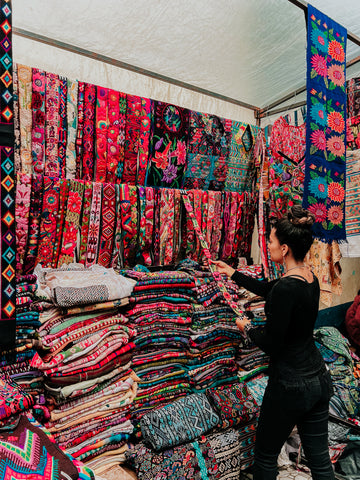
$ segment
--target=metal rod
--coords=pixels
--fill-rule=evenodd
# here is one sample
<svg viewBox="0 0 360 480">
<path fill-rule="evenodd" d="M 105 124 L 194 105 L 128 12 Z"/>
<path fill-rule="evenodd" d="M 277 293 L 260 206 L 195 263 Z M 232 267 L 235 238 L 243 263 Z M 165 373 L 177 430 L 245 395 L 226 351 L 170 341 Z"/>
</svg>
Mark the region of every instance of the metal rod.
<svg viewBox="0 0 360 480">
<path fill-rule="evenodd" d="M 303 0 L 287 0 L 291 3 L 300 8 L 304 11 L 306 12 L 308 8 L 308 2 L 307 2 Z M 360 46 L 360 37 L 348 30 L 347 33 L 347 38 L 354 43 L 359 46 Z"/>
<path fill-rule="evenodd" d="M 292 110 L 300 107 L 306 105 L 306 100 L 302 101 L 299 101 L 299 102 L 284 106 L 277 109 L 264 111 L 264 112 L 259 113 L 259 118 L 262 118 L 280 113 L 281 113 L 287 110 Z"/>
<path fill-rule="evenodd" d="M 296 96 L 297 95 L 302 93 L 306 90 L 306 86 L 303 86 L 281 98 L 269 105 L 259 110 L 258 115 L 261 119 L 264 116 L 269 116 L 264 114 L 273 108 Z M 347 62 L 346 67 L 347 68 L 349 68 L 356 64 L 360 62 L 360 56 L 357 56 Z"/>
<path fill-rule="evenodd" d="M 13 34 L 20 36 L 61 49 L 99 61 L 146 76 L 168 83 L 202 94 L 245 108 L 252 110 L 256 113 L 260 108 L 255 106 L 227 96 L 201 88 L 191 84 L 139 67 L 88 50 L 29 31 L 15 27 L 13 29 Z"/>
</svg>

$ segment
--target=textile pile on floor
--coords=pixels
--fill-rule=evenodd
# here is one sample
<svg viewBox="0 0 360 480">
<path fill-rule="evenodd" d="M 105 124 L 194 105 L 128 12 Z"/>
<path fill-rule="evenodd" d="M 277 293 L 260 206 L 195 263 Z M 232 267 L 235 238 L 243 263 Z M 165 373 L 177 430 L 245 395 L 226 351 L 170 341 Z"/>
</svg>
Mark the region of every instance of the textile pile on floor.
<svg viewBox="0 0 360 480">
<path fill-rule="evenodd" d="M 244 384 L 235 384 L 230 387 L 223 387 L 207 389 L 205 393 L 197 393 L 189 395 L 167 405 L 144 414 L 140 422 L 143 440 L 126 453 L 129 465 L 135 470 L 139 480 L 158 478 L 187 478 L 191 471 L 191 479 L 198 480 L 205 478 L 212 479 L 239 479 L 241 469 L 246 468 L 246 463 L 242 462 L 240 438 L 244 431 L 258 415 L 258 406 Z"/>
<path fill-rule="evenodd" d="M 122 462 L 124 458 L 123 453 L 127 448 L 127 441 L 133 429 L 130 419 L 130 409 L 137 390 L 137 378 L 130 366 L 135 345 L 133 341 L 137 331 L 127 325 L 128 321 L 118 310 L 119 304 L 128 302 L 127 298 L 132 292 L 133 282 L 104 268 L 81 269 L 76 265 L 62 269 L 46 269 L 40 273 L 40 288 L 62 307 L 54 307 L 41 313 L 39 333 L 43 348 L 37 352 L 32 361 L 32 365 L 43 372 L 44 376 L 46 403 L 41 420 L 52 434 L 59 446 L 80 460 L 85 461 L 96 471 Z M 89 305 L 89 298 L 105 302 Z M 92 287 L 88 285 L 91 277 Z"/>
<path fill-rule="evenodd" d="M 189 344 L 192 306 L 194 302 L 193 294 L 194 282 L 192 277 L 186 273 L 173 271 L 164 272 L 141 272 L 129 270 L 125 274 L 137 279 L 126 315 L 130 323 L 138 331 L 135 340 L 136 348 L 132 365 L 134 370 L 141 380 L 134 404 L 133 422 L 137 426 L 140 419 L 147 411 L 170 402 L 191 392 L 190 383 L 185 366 L 188 360 L 188 348 Z"/>
<path fill-rule="evenodd" d="M 34 400 L 32 396 L 24 391 L 19 385 L 6 374 L 2 374 L 0 379 L 0 463 L 4 478 L 10 478 L 14 480 L 23 480 L 37 478 L 41 478 L 45 480 L 94 480 L 95 476 L 92 471 L 70 455 L 65 453 L 56 445 L 54 440 L 49 433 L 33 417 L 30 410 L 34 404 Z"/>
</svg>

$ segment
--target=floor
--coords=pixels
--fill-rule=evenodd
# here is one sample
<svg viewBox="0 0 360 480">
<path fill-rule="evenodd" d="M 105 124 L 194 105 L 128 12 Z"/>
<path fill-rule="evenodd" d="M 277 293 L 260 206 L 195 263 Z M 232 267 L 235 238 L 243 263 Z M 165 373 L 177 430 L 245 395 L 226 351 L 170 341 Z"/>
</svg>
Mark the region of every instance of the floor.
<svg viewBox="0 0 360 480">
<path fill-rule="evenodd" d="M 305 474 L 307 473 L 296 471 L 293 467 L 289 467 L 285 468 L 285 467 L 281 469 L 277 478 L 279 480 L 309 480 L 312 478 L 311 475 Z M 240 479 L 241 480 L 252 480 L 252 475 L 248 473 L 242 473 Z"/>
</svg>

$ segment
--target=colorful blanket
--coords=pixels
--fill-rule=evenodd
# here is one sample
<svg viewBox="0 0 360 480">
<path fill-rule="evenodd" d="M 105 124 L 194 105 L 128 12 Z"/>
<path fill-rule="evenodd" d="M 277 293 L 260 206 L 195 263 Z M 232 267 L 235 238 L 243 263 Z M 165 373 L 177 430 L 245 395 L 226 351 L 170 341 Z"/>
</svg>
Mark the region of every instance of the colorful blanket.
<svg viewBox="0 0 360 480">
<path fill-rule="evenodd" d="M 313 229 L 314 235 L 321 240 L 329 243 L 333 240 L 345 240 L 346 236 L 345 225 L 345 175 L 346 171 L 345 156 L 346 134 L 346 106 L 345 73 L 347 30 L 313 7 L 309 4 L 308 9 L 307 82 L 307 103 L 309 111 L 307 117 L 305 174 L 303 206 L 311 211 L 315 216 L 315 223 Z"/>
</svg>

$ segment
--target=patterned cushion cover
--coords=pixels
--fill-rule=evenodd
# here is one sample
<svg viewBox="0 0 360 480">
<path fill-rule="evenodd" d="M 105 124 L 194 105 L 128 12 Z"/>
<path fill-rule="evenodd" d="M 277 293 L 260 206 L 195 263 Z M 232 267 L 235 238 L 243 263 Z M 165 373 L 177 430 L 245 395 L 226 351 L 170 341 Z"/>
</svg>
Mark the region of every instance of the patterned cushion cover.
<svg viewBox="0 0 360 480">
<path fill-rule="evenodd" d="M 243 424 L 257 417 L 259 412 L 259 408 L 255 400 L 244 383 L 238 383 L 229 387 L 211 388 L 206 391 L 208 397 L 215 410 L 218 414 L 220 418 L 220 422 L 217 426 L 222 429 L 226 429 L 231 426 Z"/>
<path fill-rule="evenodd" d="M 209 480 L 222 479 L 217 465 L 215 456 L 208 440 L 203 436 L 196 441 L 179 446 L 160 452 L 155 452 L 147 447 L 144 443 L 137 444 L 133 450 L 130 450 L 125 453 L 129 465 L 135 469 L 138 480 L 200 480 L 207 479 Z"/>
<path fill-rule="evenodd" d="M 221 480 L 237 480 L 240 478 L 241 462 L 241 448 L 239 440 L 239 432 L 236 430 L 231 428 L 223 432 L 211 434 L 207 438 L 214 453 L 215 460 Z"/>
<path fill-rule="evenodd" d="M 219 422 L 219 418 L 211 406 L 205 394 L 191 394 L 161 408 L 152 411 L 144 415 L 140 422 L 141 429 L 144 440 L 155 450 L 159 451 L 174 446 L 190 442 L 199 437 L 216 426 Z"/>
</svg>

